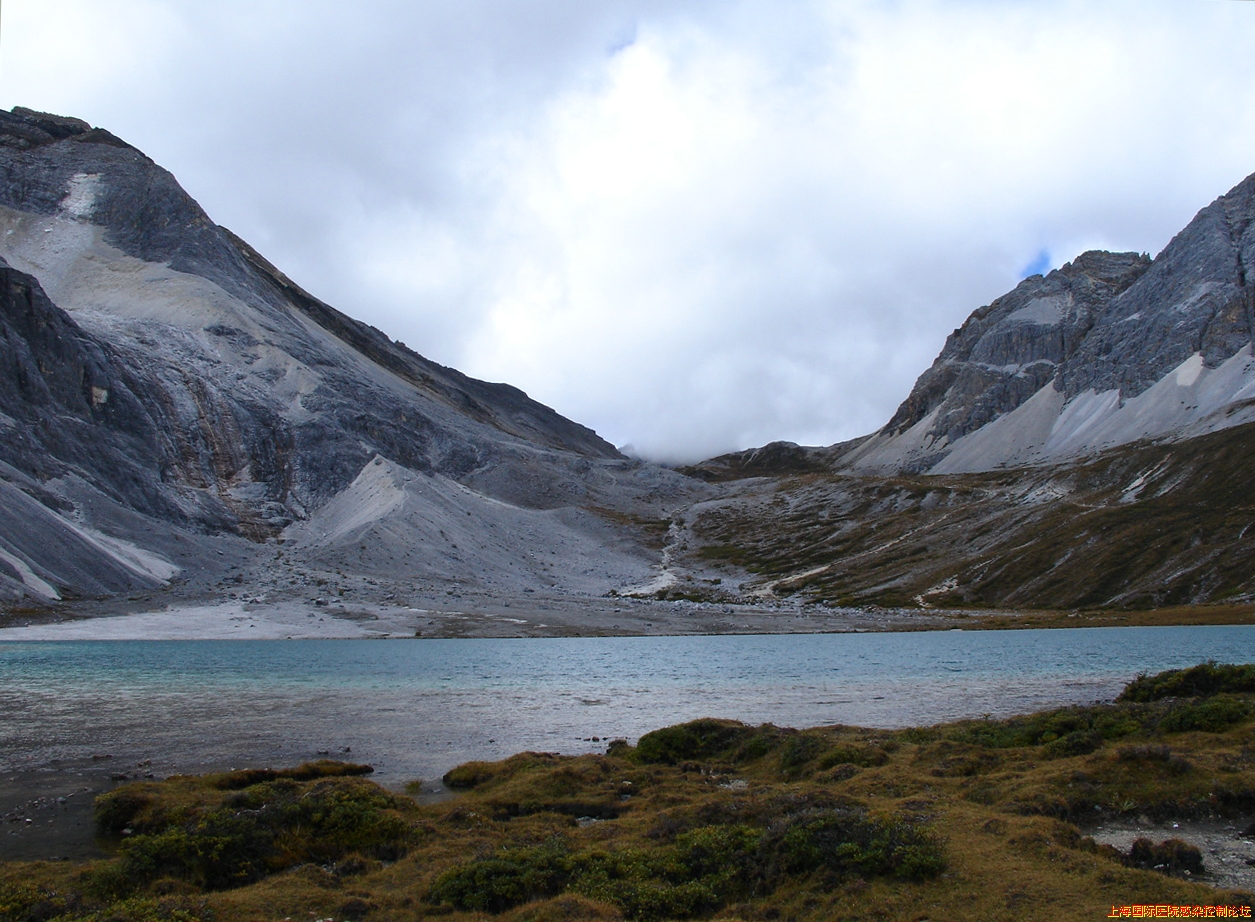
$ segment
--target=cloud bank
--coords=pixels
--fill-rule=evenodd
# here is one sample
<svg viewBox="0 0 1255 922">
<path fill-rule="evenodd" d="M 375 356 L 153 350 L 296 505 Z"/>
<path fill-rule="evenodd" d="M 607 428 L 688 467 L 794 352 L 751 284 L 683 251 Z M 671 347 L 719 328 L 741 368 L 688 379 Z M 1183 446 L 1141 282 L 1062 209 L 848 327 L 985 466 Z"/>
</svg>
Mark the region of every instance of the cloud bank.
<svg viewBox="0 0 1255 922">
<path fill-rule="evenodd" d="M 1158 252 L 1196 210 L 1255 170 L 1255 4 L 1232 2 L 859 2 L 484 0 L 440 2 L 273 0 L 9 0 L 0 32 L 0 102 L 80 116 L 129 140 L 174 172 L 214 219 L 241 234 L 310 291 L 436 360 L 484 378 L 509 382 L 646 457 L 681 462 L 779 439 L 825 445 L 874 430 L 887 419 L 958 323 L 1030 272 L 1056 266 L 1091 247 Z"/>
</svg>

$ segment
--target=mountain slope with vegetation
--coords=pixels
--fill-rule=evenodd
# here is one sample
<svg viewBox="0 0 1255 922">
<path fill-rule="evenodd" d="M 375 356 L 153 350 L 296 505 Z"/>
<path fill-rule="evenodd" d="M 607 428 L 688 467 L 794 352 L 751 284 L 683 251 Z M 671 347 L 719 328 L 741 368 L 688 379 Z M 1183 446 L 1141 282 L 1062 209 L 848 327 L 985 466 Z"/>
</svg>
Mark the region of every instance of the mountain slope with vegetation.
<svg viewBox="0 0 1255 922">
<path fill-rule="evenodd" d="M 894 476 L 816 471 L 740 481 L 728 495 L 693 506 L 685 521 L 685 554 L 676 554 L 677 566 L 722 574 L 717 592 L 762 597 L 790 595 L 842 605 L 1028 608 L 1032 609 L 1141 608 L 1255 600 L 1255 502 L 1247 486 L 1255 475 L 1255 426 L 1248 424 L 1182 441 L 1125 446 L 1079 463 L 970 474 L 933 475 L 902 473 Z"/>
</svg>

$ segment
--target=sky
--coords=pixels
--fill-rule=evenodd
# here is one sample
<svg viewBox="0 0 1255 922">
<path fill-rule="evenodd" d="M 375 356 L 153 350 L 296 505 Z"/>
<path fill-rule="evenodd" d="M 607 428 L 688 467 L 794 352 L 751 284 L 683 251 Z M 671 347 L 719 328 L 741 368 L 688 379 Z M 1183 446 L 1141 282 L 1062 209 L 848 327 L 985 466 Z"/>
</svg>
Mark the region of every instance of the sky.
<svg viewBox="0 0 1255 922">
<path fill-rule="evenodd" d="M 827 445 L 879 429 L 962 320 L 1030 274 L 1059 266 L 1088 248 L 1158 252 L 1195 212 L 1255 170 L 1255 4 L 1238 0 L 721 0 L 246 0 L 6 0 L 0 13 L 0 102 L 80 117 L 125 139 L 171 170 L 214 220 L 241 235 L 307 290 L 434 360 L 488 380 L 509 382 L 637 455 L 674 464 L 780 440 Z"/>
</svg>

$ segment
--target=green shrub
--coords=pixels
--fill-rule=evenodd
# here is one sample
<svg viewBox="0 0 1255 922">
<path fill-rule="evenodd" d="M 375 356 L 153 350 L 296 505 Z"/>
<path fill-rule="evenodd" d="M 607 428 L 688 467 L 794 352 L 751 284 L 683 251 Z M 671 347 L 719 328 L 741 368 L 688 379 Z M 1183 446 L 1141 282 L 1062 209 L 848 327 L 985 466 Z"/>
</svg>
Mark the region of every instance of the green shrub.
<svg viewBox="0 0 1255 922">
<path fill-rule="evenodd" d="M 1146 702 L 1167 698 L 1208 697 L 1222 693 L 1255 692 L 1255 664 L 1234 665 L 1209 662 L 1181 670 L 1171 670 L 1152 675 L 1140 674 L 1124 688 L 1117 701 Z"/>
<path fill-rule="evenodd" d="M 738 879 L 745 881 L 753 879 L 756 871 L 755 862 L 761 846 L 762 834 L 759 830 L 747 825 L 709 826 L 690 831 L 677 837 L 675 845 L 679 859 L 689 874 L 696 877 Z"/>
<path fill-rule="evenodd" d="M 1160 723 L 1160 729 L 1165 732 L 1201 731 L 1219 733 L 1249 718 L 1252 710 L 1249 702 L 1223 694 L 1179 706 L 1171 710 Z"/>
<path fill-rule="evenodd" d="M 204 906 L 187 904 L 180 901 L 165 899 L 141 898 L 136 897 L 118 901 L 101 908 L 92 910 L 83 910 L 55 918 L 55 922 L 202 922 L 211 918 L 211 914 Z"/>
<path fill-rule="evenodd" d="M 73 908 L 64 895 L 27 883 L 0 882 L 0 919 L 4 922 L 40 922 L 64 915 Z"/>
<path fill-rule="evenodd" d="M 332 778 L 305 784 L 282 778 L 237 791 L 219 805 L 182 808 L 169 814 L 180 818 L 159 828 L 148 828 L 120 842 L 116 859 L 96 871 L 96 890 L 117 897 L 164 876 L 185 881 L 202 888 L 216 890 L 245 885 L 277 870 L 308 862 L 328 863 L 356 851 L 386 860 L 400 856 L 411 833 L 399 810 L 405 806 L 400 798 L 375 785 L 354 779 Z M 131 800 L 124 797 L 106 803 L 102 816 L 113 827 Z"/>
<path fill-rule="evenodd" d="M 1016 748 L 1051 744 L 1070 736 L 1072 741 L 1055 748 L 1058 755 L 1083 754 L 1096 748 L 1067 752 L 1069 746 L 1084 746 L 1095 741 L 1118 739 L 1143 730 L 1154 723 L 1154 715 L 1143 706 L 1126 704 L 1112 707 L 1072 707 L 1004 720 L 988 720 L 968 722 L 949 732 L 950 739 L 991 748 Z"/>
<path fill-rule="evenodd" d="M 476 860 L 445 872 L 434 881 L 427 895 L 428 901 L 437 904 L 448 904 L 462 910 L 498 913 L 525 902 L 556 895 L 563 890 L 570 875 L 569 859 L 563 849 L 555 846 L 510 850 L 495 856 Z"/>
<path fill-rule="evenodd" d="M 770 753 L 778 742 L 776 735 L 763 732 L 759 732 L 745 740 L 733 754 L 732 761 L 742 764 L 755 761 Z"/>
<path fill-rule="evenodd" d="M 650 732 L 639 738 L 634 755 L 639 762 L 648 763 L 676 764 L 683 761 L 709 759 L 725 753 L 733 747 L 744 742 L 755 734 L 753 729 L 735 721 L 705 718 Z"/>
<path fill-rule="evenodd" d="M 679 848 L 662 847 L 651 849 L 624 849 L 613 851 L 590 850 L 575 856 L 572 862 L 572 890 L 590 898 L 617 906 L 627 918 L 641 922 L 685 918 L 710 912 L 720 907 L 729 894 L 721 885 L 725 877 L 723 872 L 708 874 L 695 873 L 684 861 Z"/>
<path fill-rule="evenodd" d="M 565 890 L 618 907 L 628 919 L 646 921 L 688 918 L 713 912 L 732 900 L 775 889 L 789 877 L 822 870 L 863 877 L 887 875 L 910 880 L 936 876 L 946 867 L 942 842 L 922 828 L 902 820 L 870 818 L 860 808 L 842 806 L 782 814 L 776 809 L 755 817 L 755 821 L 707 825 L 681 832 L 672 843 L 647 848 L 593 849 L 572 853 L 561 846 L 508 850 L 455 867 L 439 876 L 426 895 L 430 902 L 469 911 L 500 912 L 527 901 L 552 897 Z"/>
<path fill-rule="evenodd" d="M 816 758 L 824 748 L 824 740 L 812 734 L 803 733 L 789 737 L 781 749 L 780 762 L 781 768 L 787 771 L 797 769 Z"/>
<path fill-rule="evenodd" d="M 1046 744 L 1043 748 L 1044 755 L 1048 758 L 1060 758 L 1091 753 L 1103 745 L 1103 737 L 1100 732 L 1093 730 L 1075 730 Z"/>
<path fill-rule="evenodd" d="M 789 825 L 780 838 L 777 848 L 782 867 L 790 873 L 807 873 L 821 869 L 864 877 L 881 875 L 912 879 L 922 879 L 938 876 L 946 867 L 943 847 L 935 836 L 910 823 L 900 820 L 874 820 L 857 811 L 838 809 L 818 812 L 797 819 Z"/>
</svg>

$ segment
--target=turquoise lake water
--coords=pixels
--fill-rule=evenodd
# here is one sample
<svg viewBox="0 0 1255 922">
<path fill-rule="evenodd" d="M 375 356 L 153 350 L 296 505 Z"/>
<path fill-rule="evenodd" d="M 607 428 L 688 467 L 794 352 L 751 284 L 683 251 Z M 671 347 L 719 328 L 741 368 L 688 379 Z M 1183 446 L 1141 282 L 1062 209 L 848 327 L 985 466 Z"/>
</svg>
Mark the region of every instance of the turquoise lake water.
<svg viewBox="0 0 1255 922">
<path fill-rule="evenodd" d="M 499 758 L 526 749 L 574 753 L 604 750 L 606 741 L 705 715 L 799 727 L 839 723 L 891 728 L 983 715 L 1004 716 L 1060 705 L 1112 699 L 1136 673 L 1180 667 L 1211 659 L 1226 662 L 1255 662 L 1255 626 L 854 634 L 372 641 L 0 642 L 0 771 L 30 770 L 107 754 L 126 764 L 151 759 L 157 773 L 237 766 L 292 764 L 325 754 L 374 764 L 383 783 L 435 777 L 464 760 Z"/>
</svg>

